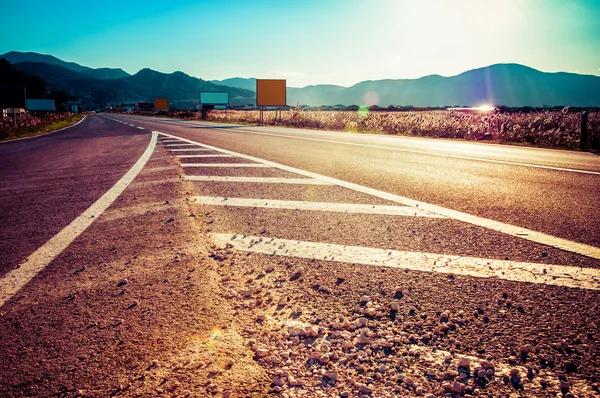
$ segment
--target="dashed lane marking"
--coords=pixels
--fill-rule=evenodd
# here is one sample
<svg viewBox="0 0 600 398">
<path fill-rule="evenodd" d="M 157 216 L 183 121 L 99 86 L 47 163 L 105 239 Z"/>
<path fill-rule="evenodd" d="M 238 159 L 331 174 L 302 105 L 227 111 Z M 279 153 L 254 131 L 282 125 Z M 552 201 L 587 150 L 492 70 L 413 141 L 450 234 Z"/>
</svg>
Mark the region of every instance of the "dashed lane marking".
<svg viewBox="0 0 600 398">
<path fill-rule="evenodd" d="M 200 204 L 209 205 L 259 208 L 322 211 L 348 213 L 406 216 L 412 216 L 436 218 L 445 218 L 445 217 L 408 206 L 396 206 L 342 203 L 313 202 L 299 201 L 273 200 L 241 198 L 210 197 L 204 196 L 197 196 L 192 198 L 193 201 Z"/>
<path fill-rule="evenodd" d="M 144 129 L 144 128 L 140 126 L 138 126 L 137 129 L 145 130 Z"/>
<path fill-rule="evenodd" d="M 164 145 L 168 147 L 173 147 L 178 146 L 176 147 L 182 146 L 186 147 L 193 146 L 197 146 L 196 144 L 182 143 L 176 143 L 178 144 L 172 143 L 168 143 Z"/>
<path fill-rule="evenodd" d="M 83 232 L 104 212 L 131 183 L 148 161 L 155 147 L 157 139 L 157 133 L 153 132 L 148 146 L 143 154 L 126 174 L 120 180 L 92 205 L 66 227 L 28 257 L 23 264 L 4 275 L 0 280 L 0 308 L 24 286 L 49 264 Z"/>
<path fill-rule="evenodd" d="M 332 185 L 328 183 L 320 180 L 305 178 L 285 178 L 263 177 L 243 177 L 221 176 L 184 176 L 184 179 L 190 181 L 204 181 L 223 182 L 252 183 L 262 183 L 285 184 L 315 185 Z"/>
<path fill-rule="evenodd" d="M 269 168 L 271 167 L 261 163 L 202 163 L 184 163 L 180 165 L 183 167 L 193 167 L 200 168 L 204 167 L 205 168 L 209 167 L 228 168 Z"/>
<path fill-rule="evenodd" d="M 266 164 L 276 168 L 322 181 L 330 184 L 339 186 L 394 202 L 409 206 L 416 207 L 460 221 L 475 225 L 516 237 L 574 253 L 580 254 L 591 258 L 600 259 L 600 248 L 524 228 L 458 211 L 404 197 L 357 184 L 284 165 L 274 162 L 197 142 L 165 133 L 156 132 L 168 137 L 179 138 L 184 141 L 200 145 L 205 149 L 231 155 L 252 161 Z"/>
<path fill-rule="evenodd" d="M 513 281 L 560 286 L 593 290 L 600 290 L 600 269 L 512 261 L 404 251 L 354 246 L 345 246 L 332 244 L 260 237 L 225 234 L 214 234 L 213 239 L 218 245 L 225 246 L 230 243 L 236 250 L 279 256 L 283 256 L 377 266 L 393 267 L 418 271 L 471 276 L 481 278 L 496 278 Z"/>
</svg>

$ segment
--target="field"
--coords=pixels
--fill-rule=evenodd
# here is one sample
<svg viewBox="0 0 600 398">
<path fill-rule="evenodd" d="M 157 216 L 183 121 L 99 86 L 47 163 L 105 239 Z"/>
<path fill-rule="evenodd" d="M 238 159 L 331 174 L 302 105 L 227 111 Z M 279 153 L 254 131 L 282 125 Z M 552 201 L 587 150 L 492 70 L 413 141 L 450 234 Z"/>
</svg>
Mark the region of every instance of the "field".
<svg viewBox="0 0 600 398">
<path fill-rule="evenodd" d="M 67 127 L 83 118 L 83 115 L 76 115 L 69 113 L 57 113 L 42 117 L 36 117 L 29 115 L 17 117 L 14 123 L 12 117 L 8 117 L 0 120 L 0 140 L 18 138 L 56 130 Z"/>
<path fill-rule="evenodd" d="M 531 145 L 543 147 L 575 149 L 579 148 L 581 124 L 581 113 L 567 110 L 524 113 L 517 112 L 505 113 L 490 113 L 449 111 L 445 110 L 408 112 L 391 112 L 377 111 L 373 112 L 323 111 L 292 110 L 282 112 L 281 119 L 275 117 L 275 111 L 265 111 L 265 124 L 338 131 L 366 132 L 424 137 L 455 138 L 460 139 Z M 259 120 L 259 111 L 215 111 L 209 113 L 208 120 L 225 122 L 257 124 Z M 591 148 L 600 148 L 600 112 L 590 112 L 588 120 L 588 134 L 592 139 Z"/>
</svg>

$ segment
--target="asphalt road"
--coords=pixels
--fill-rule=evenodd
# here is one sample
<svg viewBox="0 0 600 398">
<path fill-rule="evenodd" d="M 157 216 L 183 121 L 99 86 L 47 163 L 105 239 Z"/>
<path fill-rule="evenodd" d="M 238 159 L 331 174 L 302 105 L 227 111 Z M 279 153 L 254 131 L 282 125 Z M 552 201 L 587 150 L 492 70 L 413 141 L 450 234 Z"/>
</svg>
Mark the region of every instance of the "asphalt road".
<svg viewBox="0 0 600 398">
<path fill-rule="evenodd" d="M 459 396 L 473 392 L 494 396 L 598 395 L 600 391 L 600 307 L 599 213 L 596 209 L 600 191 L 600 159 L 593 154 L 448 141 L 166 120 L 118 115 L 91 115 L 79 125 L 56 134 L 0 145 L 0 297 L 5 303 L 0 308 L 0 386 L 1 396 L 264 396 L 270 392 L 285 392 L 292 396 L 414 396 Z M 60 250 L 41 251 L 49 260 L 39 274 L 28 274 L 30 259 L 113 190 L 135 168 L 133 179 L 86 228 L 79 228 Z M 3 281 L 15 275 L 28 281 L 15 295 L 5 295 Z M 498 222 L 513 226 L 503 231 Z"/>
<path fill-rule="evenodd" d="M 148 142 L 148 134 L 129 126 L 124 127 L 107 119 L 98 117 L 87 117 L 80 125 L 55 134 L 0 144 L 0 254 L 0 276 L 17 266 L 36 250 L 70 223 L 118 181 L 140 156 Z"/>
<path fill-rule="evenodd" d="M 416 200 L 515 225 L 594 246 L 600 246 L 600 212 L 598 206 L 600 195 L 600 156 L 591 153 L 471 143 L 457 141 L 342 133 L 267 127 L 236 126 L 210 123 L 166 121 L 158 122 L 152 119 L 134 118 L 137 122 L 148 128 L 163 131 L 208 144 L 362 185 Z"/>
</svg>

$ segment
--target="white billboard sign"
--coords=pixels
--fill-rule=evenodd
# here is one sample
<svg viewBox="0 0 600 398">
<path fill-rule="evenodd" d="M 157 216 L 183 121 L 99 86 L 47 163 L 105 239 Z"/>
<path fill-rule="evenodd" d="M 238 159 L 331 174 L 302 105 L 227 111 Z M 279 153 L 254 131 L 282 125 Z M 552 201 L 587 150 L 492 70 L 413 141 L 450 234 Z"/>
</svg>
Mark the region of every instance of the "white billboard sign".
<svg viewBox="0 0 600 398">
<path fill-rule="evenodd" d="M 205 105 L 229 105 L 229 92 L 200 92 L 200 104 Z"/>
<path fill-rule="evenodd" d="M 30 111 L 55 111 L 55 103 L 54 99 L 27 99 L 27 104 L 26 109 Z"/>
</svg>

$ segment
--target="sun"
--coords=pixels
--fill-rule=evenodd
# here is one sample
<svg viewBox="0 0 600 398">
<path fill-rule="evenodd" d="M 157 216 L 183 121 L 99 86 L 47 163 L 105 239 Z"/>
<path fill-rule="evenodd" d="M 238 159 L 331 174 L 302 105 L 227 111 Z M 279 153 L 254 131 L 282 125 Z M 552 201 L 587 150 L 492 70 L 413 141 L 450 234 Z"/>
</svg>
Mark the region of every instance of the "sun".
<svg viewBox="0 0 600 398">
<path fill-rule="evenodd" d="M 486 104 L 484 104 L 474 108 L 475 109 L 482 112 L 487 112 L 494 111 L 495 108 L 493 106 Z"/>
</svg>

